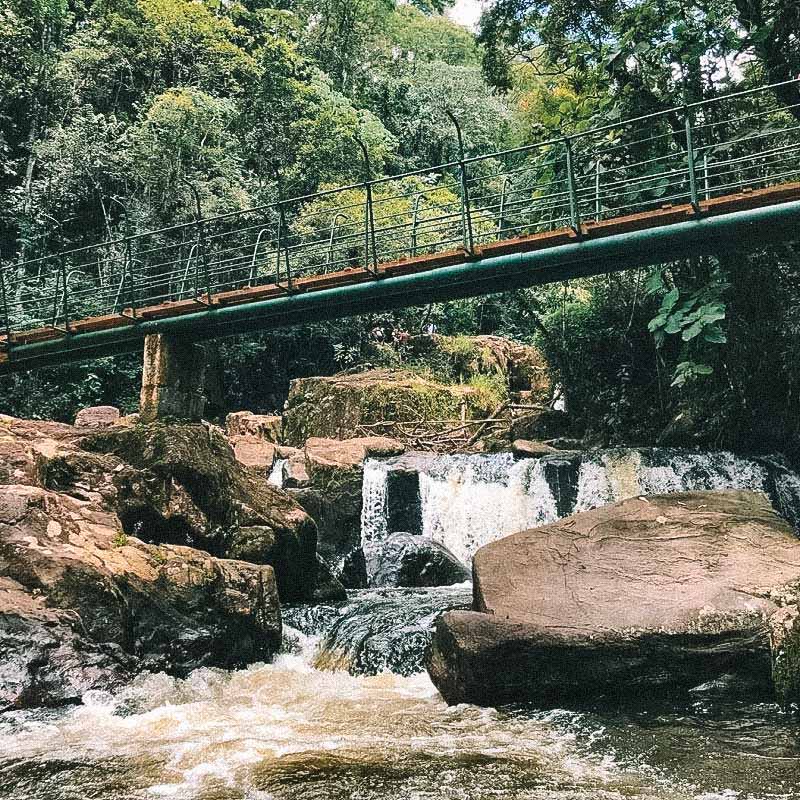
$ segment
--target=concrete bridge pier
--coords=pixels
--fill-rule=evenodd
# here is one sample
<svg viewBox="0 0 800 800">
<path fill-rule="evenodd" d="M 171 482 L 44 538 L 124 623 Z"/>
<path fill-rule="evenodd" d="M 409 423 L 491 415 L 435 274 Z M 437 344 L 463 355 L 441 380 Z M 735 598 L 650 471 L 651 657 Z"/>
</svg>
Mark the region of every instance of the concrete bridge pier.
<svg viewBox="0 0 800 800">
<path fill-rule="evenodd" d="M 166 334 L 152 334 L 145 337 L 142 385 L 140 400 L 140 419 L 144 422 L 152 422 L 158 419 L 168 419 L 186 421 L 195 421 L 215 415 L 221 411 L 222 401 L 221 367 L 216 349 L 213 345 L 199 344 L 174 335 Z"/>
</svg>

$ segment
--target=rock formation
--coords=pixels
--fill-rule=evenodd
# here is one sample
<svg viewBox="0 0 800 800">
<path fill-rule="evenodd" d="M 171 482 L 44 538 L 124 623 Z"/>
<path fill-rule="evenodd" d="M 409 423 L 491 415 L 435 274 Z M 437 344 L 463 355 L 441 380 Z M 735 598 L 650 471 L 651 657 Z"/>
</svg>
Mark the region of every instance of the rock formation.
<svg viewBox="0 0 800 800">
<path fill-rule="evenodd" d="M 404 446 L 395 440 L 379 437 L 364 437 L 344 441 L 318 438 L 309 439 L 302 451 L 298 451 L 289 461 L 293 482 L 284 485 L 297 488 L 292 494 L 317 524 L 319 553 L 332 565 L 335 574 L 349 587 L 358 588 L 366 585 L 366 570 L 361 549 L 361 528 L 363 465 L 366 458 L 394 456 L 404 452 Z M 302 471 L 304 479 L 301 484 L 296 477 Z"/>
<path fill-rule="evenodd" d="M 473 387 L 438 383 L 403 370 L 375 370 L 353 374 L 298 379 L 292 382 L 283 421 L 283 439 L 287 445 L 302 446 L 309 438 L 350 439 L 364 434 L 364 426 L 387 422 L 432 421 L 483 418 L 492 410 L 481 403 L 485 399 Z"/>
<path fill-rule="evenodd" d="M 452 585 L 470 580 L 469 570 L 443 545 L 427 537 L 400 532 L 392 534 L 380 546 L 370 553 L 370 573 L 372 577 L 372 585 L 383 587 L 428 587 Z"/>
<path fill-rule="evenodd" d="M 797 665 L 800 648 L 797 597 L 800 584 L 800 543 L 762 495 L 734 491 L 694 493 L 631 499 L 504 538 L 479 550 L 474 559 L 474 611 L 446 613 L 438 620 L 429 661 L 430 676 L 448 702 L 488 704 L 528 700 L 547 706 L 588 702 L 602 697 L 683 696 L 689 690 L 731 674 L 761 686 L 773 685 L 783 703 L 800 701 Z"/>
<path fill-rule="evenodd" d="M 124 535 L 116 515 L 98 508 L 91 500 L 81 500 L 33 486 L 0 486 L 0 570 L 3 579 L 0 610 L 0 638 L 5 643 L 0 697 L 6 705 L 55 704 L 77 700 L 84 689 L 113 686 L 135 668 L 183 674 L 200 666 L 235 667 L 268 657 L 279 647 L 281 628 L 277 589 L 272 567 L 215 558 L 204 552 L 186 547 L 149 545 Z"/>
<path fill-rule="evenodd" d="M 88 688 L 113 688 L 141 669 L 162 670 L 181 675 L 199 666 L 235 667 L 271 657 L 281 641 L 280 601 L 342 599 L 344 590 L 316 554 L 316 524 L 288 494 L 270 485 L 265 476 L 240 464 L 221 430 L 207 425 L 126 425 L 94 429 L 0 417 L 0 644 L 4 656 L 0 671 L 0 708 L 77 702 Z"/>
</svg>

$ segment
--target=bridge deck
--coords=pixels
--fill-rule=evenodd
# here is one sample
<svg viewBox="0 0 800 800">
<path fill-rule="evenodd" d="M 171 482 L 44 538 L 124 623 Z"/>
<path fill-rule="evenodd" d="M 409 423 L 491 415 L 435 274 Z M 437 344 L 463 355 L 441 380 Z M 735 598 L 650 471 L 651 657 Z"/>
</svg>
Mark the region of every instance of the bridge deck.
<svg viewBox="0 0 800 800">
<path fill-rule="evenodd" d="M 0 353 L 0 365 L 6 364 L 14 347 L 52 341 L 73 335 L 105 331 L 135 325 L 139 322 L 171 319 L 214 307 L 240 306 L 289 295 L 308 293 L 394 277 L 418 274 L 439 268 L 497 256 L 528 253 L 586 240 L 593 240 L 636 231 L 645 231 L 699 218 L 705 218 L 800 200 L 800 183 L 791 183 L 773 187 L 736 193 L 701 201 L 699 213 L 690 204 L 668 205 L 656 210 L 619 216 L 582 225 L 580 235 L 570 227 L 494 242 L 477 247 L 472 255 L 461 249 L 379 263 L 375 273 L 362 268 L 350 268 L 329 273 L 297 278 L 289 286 L 275 283 L 232 290 L 185 300 L 170 301 L 136 309 L 128 308 L 117 314 L 110 314 L 77 320 L 70 324 L 68 332 L 53 325 L 14 333 L 11 337 L 0 335 L 0 344 L 5 345 L 5 352 Z M 497 291 L 502 291 L 504 287 L 498 284 Z"/>
</svg>

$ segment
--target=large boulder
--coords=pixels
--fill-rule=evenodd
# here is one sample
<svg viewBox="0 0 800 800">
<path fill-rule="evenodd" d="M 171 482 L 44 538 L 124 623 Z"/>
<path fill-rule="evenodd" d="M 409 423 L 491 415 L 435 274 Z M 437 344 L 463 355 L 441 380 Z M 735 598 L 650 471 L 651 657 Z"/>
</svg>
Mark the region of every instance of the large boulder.
<svg viewBox="0 0 800 800">
<path fill-rule="evenodd" d="M 281 619 L 274 570 L 270 567 L 214 558 L 206 553 L 186 547 L 149 545 L 123 533 L 116 515 L 99 509 L 93 504 L 32 486 L 0 486 L 0 578 L 4 578 L 0 632 L 5 641 L 5 667 L 1 675 L 0 694 L 10 706 L 74 700 L 83 689 L 115 684 L 123 670 L 147 669 L 181 675 L 202 666 L 237 667 L 272 656 L 281 643 Z M 27 682 L 21 671 L 26 661 L 30 675 Z"/>
<path fill-rule="evenodd" d="M 797 624 L 797 587 L 800 583 L 800 543 L 764 497 L 747 491 L 692 493 L 630 499 L 494 542 L 479 550 L 474 559 L 474 611 L 447 613 L 438 620 L 429 661 L 430 676 L 448 702 L 490 704 L 518 701 L 555 705 L 582 703 L 600 697 L 677 695 L 732 674 L 764 687 L 774 677 L 778 695 L 783 702 L 800 701 L 800 628 Z"/>
<path fill-rule="evenodd" d="M 552 389 L 547 362 L 540 350 L 534 346 L 520 343 L 504 337 L 489 335 L 453 337 L 434 334 L 411 336 L 406 346 L 410 360 L 426 367 L 444 381 L 464 381 L 480 376 L 500 376 L 512 391 L 525 392 L 531 402 L 546 403 L 549 399 Z"/>
<path fill-rule="evenodd" d="M 313 438 L 306 441 L 304 448 L 310 474 L 317 477 L 330 472 L 345 469 L 358 468 L 369 457 L 390 457 L 402 454 L 406 448 L 403 444 L 393 439 L 385 437 L 364 437 L 344 440 Z"/>
<path fill-rule="evenodd" d="M 228 438 L 233 449 L 235 458 L 241 465 L 253 470 L 260 474 L 266 474 L 270 472 L 274 464 L 276 452 L 275 445 L 259 437 L 251 435 L 235 435 Z"/>
<path fill-rule="evenodd" d="M 115 489 L 111 506 L 121 519 L 125 533 L 156 544 L 169 543 L 199 547 L 216 556 L 240 558 L 275 567 L 281 599 L 286 602 L 312 598 L 316 573 L 316 525 L 289 494 L 270 484 L 265 474 L 258 474 L 240 464 L 221 430 L 206 425 L 170 425 L 154 424 L 108 430 L 88 436 L 81 443 L 87 452 L 53 459 L 48 467 L 48 487 L 70 494 L 77 483 L 86 483 L 87 463 L 94 456 L 93 469 L 99 483 L 105 477 Z"/>
<path fill-rule="evenodd" d="M 444 384 L 425 379 L 416 374 L 400 370 L 374 370 L 360 373 L 298 379 L 292 382 L 283 419 L 283 440 L 290 445 L 301 447 L 309 438 L 348 439 L 364 434 L 365 427 L 387 422 L 423 422 L 461 419 L 482 419 L 494 409 L 488 407 L 485 394 L 469 386 Z"/>
<path fill-rule="evenodd" d="M 12 579 L 0 576 L 0 651 L 3 657 L 0 661 L 0 713 L 9 709 L 40 706 L 58 706 L 80 702 L 84 693 L 90 690 L 112 690 L 118 688 L 132 676 L 137 660 L 123 651 L 118 645 L 97 643 L 86 638 L 80 630 L 82 621 L 74 611 L 48 607 L 44 596 L 34 594 Z"/>
<path fill-rule="evenodd" d="M 430 587 L 451 585 L 468 581 L 470 577 L 470 571 L 444 545 L 427 537 L 400 532 L 393 534 L 370 551 L 368 559 L 368 567 L 372 585 L 379 587 Z"/>
</svg>

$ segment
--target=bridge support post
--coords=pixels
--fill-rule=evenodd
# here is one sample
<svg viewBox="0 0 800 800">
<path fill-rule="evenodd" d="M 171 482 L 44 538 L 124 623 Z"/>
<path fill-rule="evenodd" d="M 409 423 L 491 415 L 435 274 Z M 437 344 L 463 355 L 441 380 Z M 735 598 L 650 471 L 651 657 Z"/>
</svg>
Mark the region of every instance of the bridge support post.
<svg viewBox="0 0 800 800">
<path fill-rule="evenodd" d="M 221 388 L 219 363 L 207 345 L 198 344 L 174 335 L 164 334 L 151 334 L 145 338 L 142 386 L 140 400 L 140 419 L 144 422 L 152 422 L 158 419 L 169 419 L 185 421 L 197 421 L 220 406 Z"/>
</svg>

